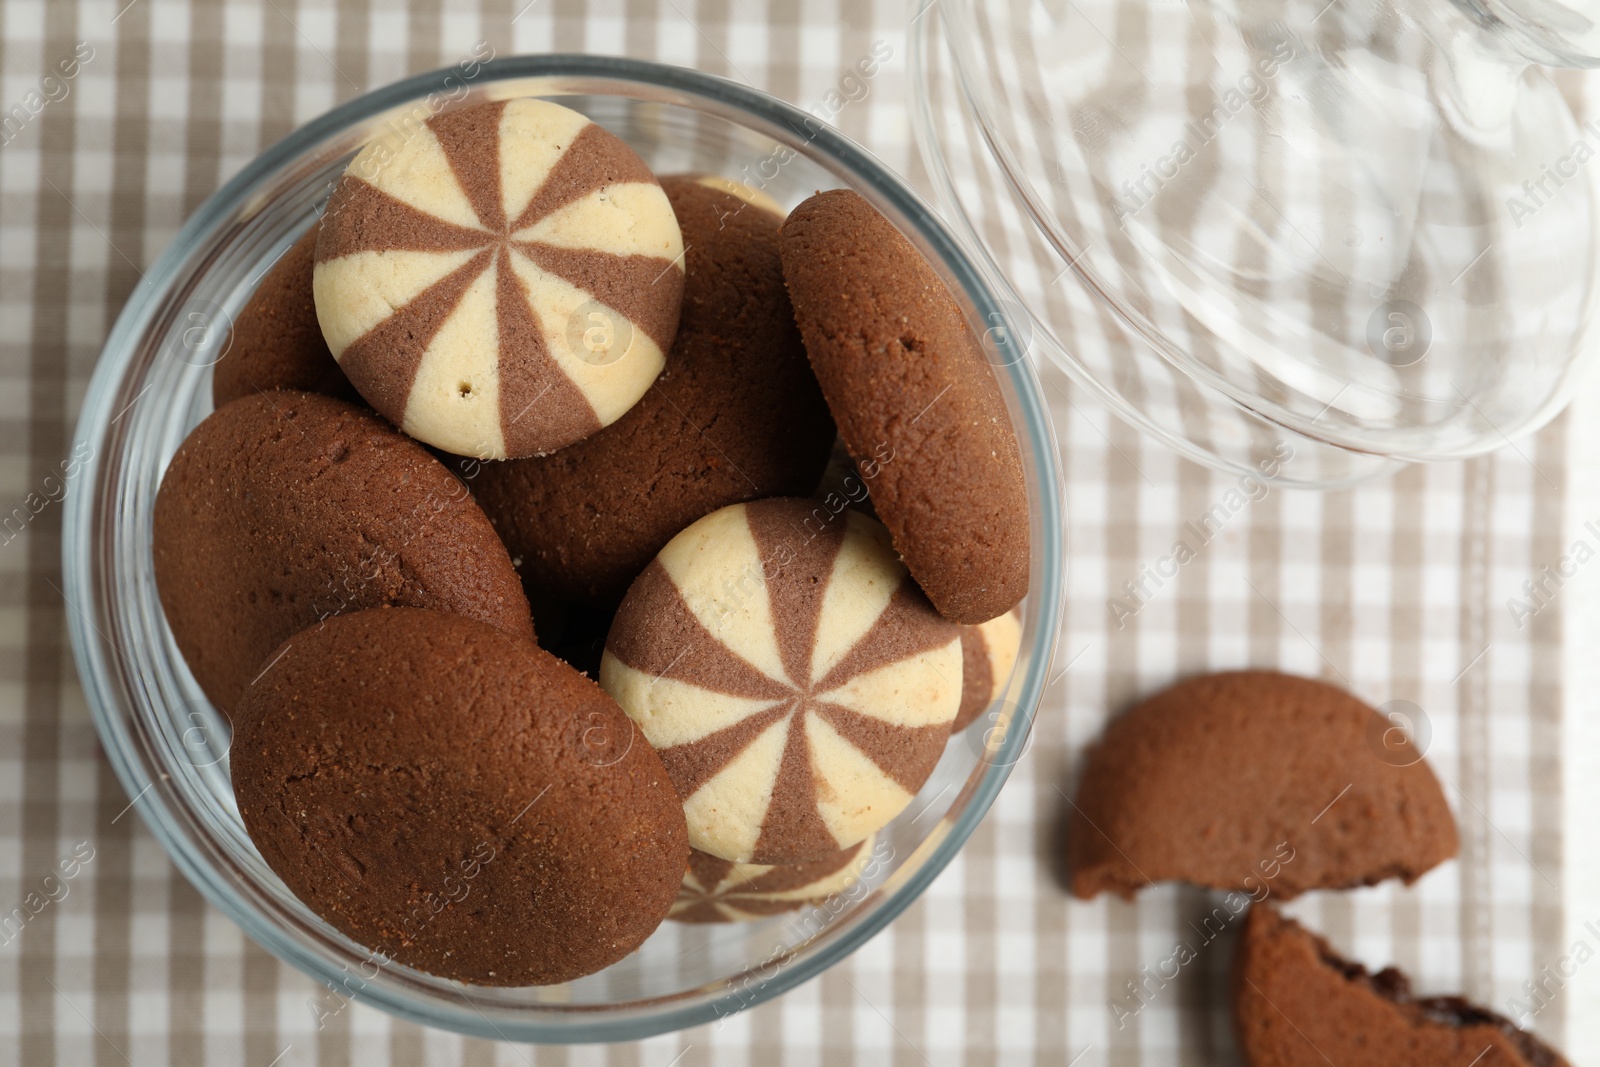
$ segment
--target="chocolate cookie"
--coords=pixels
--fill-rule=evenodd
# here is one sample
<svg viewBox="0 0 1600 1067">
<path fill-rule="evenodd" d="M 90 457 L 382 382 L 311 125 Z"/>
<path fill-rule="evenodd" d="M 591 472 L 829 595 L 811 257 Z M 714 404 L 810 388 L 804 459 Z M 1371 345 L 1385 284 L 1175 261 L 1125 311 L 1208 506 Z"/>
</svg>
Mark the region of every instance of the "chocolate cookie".
<svg viewBox="0 0 1600 1067">
<path fill-rule="evenodd" d="M 402 964 L 471 984 L 502 986 L 558 984 L 599 970 L 627 955 L 648 937 L 671 908 L 689 855 L 682 809 L 659 759 L 597 685 L 530 643 L 472 619 L 427 609 L 379 608 L 330 619 L 294 636 L 279 650 L 273 668 L 250 685 L 237 709 L 231 757 L 232 782 L 245 827 L 268 864 L 309 908 L 346 935 Z"/>
<path fill-rule="evenodd" d="M 657 376 L 676 329 L 683 284 L 682 237 L 667 199 L 649 169 L 627 145 L 577 112 L 546 101 L 519 98 L 450 111 L 430 119 L 422 128 L 381 138 L 355 156 L 330 199 L 317 246 L 313 286 L 323 336 L 348 377 L 373 408 L 419 440 L 457 454 L 496 459 L 549 453 L 610 424 L 638 400 Z"/>
<path fill-rule="evenodd" d="M 779 217 L 694 178 L 665 178 L 662 183 L 684 232 L 687 271 L 679 330 L 662 374 L 641 400 L 611 426 L 549 456 L 485 465 L 468 481 L 529 583 L 589 603 L 615 603 L 669 538 L 700 517 L 728 504 L 773 495 L 799 495 L 811 491 L 824 467 L 835 432 L 794 324 L 777 250 Z"/>
<path fill-rule="evenodd" d="M 876 510 L 916 580 L 943 615 L 957 623 L 978 624 L 1015 607 L 1027 591 L 1029 570 L 1028 502 L 1017 439 L 994 375 L 959 307 L 934 269 L 883 216 L 853 191 L 835 190 L 816 194 L 796 207 L 783 225 L 780 242 L 784 272 L 808 355 L 848 450 L 860 466 Z"/>
<path fill-rule="evenodd" d="M 214 704 L 227 711 L 285 638 L 324 617 L 386 604 L 438 608 L 482 619 L 516 636 L 533 637 L 530 609 L 502 544 L 462 484 L 420 445 L 368 412 L 329 397 L 286 391 L 254 394 L 225 405 L 197 426 L 177 451 L 162 480 L 154 508 L 153 551 L 158 592 L 172 633 L 197 681 Z"/>
<path fill-rule="evenodd" d="M 302 390 L 363 403 L 329 351 L 318 324 L 312 293 L 312 274 L 318 227 L 314 224 L 263 276 L 257 288 L 235 318 L 221 358 L 214 364 L 212 388 L 214 407 L 220 407 L 240 397 L 270 390 Z"/>
<path fill-rule="evenodd" d="M 1437 779 L 1418 754 L 1402 766 L 1378 742 L 1391 726 L 1379 713 L 1342 689 L 1317 681 L 1268 671 L 1244 671 L 1190 678 L 1150 698 L 1111 723 L 1087 760 L 1072 815 L 1067 845 L 1074 894 L 1086 899 L 1108 889 L 1126 898 L 1153 881 L 1176 879 L 1203 886 L 1288 898 L 1309 889 L 1355 887 L 1397 877 L 1409 883 L 1458 852 L 1458 833 Z"/>
<path fill-rule="evenodd" d="M 958 628 L 937 614 L 898 561 L 881 524 L 852 511 L 822 523 L 814 500 L 774 499 L 722 508 L 674 537 L 631 587 L 612 626 L 601 667 L 601 681 L 659 752 L 684 802 L 692 846 L 735 863 L 788 864 L 817 859 L 866 838 L 903 811 L 941 756 L 960 700 L 962 659 Z"/>
<path fill-rule="evenodd" d="M 1415 998 L 1407 978 L 1393 967 L 1373 975 L 1362 966 L 1337 956 L 1326 942 L 1268 906 L 1256 906 L 1247 919 L 1234 960 L 1233 1015 L 1242 1061 L 1249 1067 L 1393 1067 L 1569 1067 L 1566 1058 L 1505 1017 L 1456 997 Z"/>
<path fill-rule="evenodd" d="M 690 851 L 689 865 L 669 918 L 686 923 L 712 923 L 754 921 L 822 902 L 849 889 L 859 880 L 872 857 L 872 838 L 808 863 L 782 865 L 736 864 L 694 849 Z"/>
<path fill-rule="evenodd" d="M 985 623 L 961 628 L 963 655 L 963 691 L 961 704 L 952 728 L 952 732 L 964 729 L 979 717 L 1004 692 L 1019 652 L 1022 628 L 1019 614 L 1013 609 Z"/>
</svg>

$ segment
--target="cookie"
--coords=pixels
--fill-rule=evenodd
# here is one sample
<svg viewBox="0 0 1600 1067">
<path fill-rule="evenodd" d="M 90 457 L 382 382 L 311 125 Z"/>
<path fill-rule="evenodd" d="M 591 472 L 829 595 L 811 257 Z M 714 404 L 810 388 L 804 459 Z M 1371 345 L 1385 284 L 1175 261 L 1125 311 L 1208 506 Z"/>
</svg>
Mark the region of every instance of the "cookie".
<svg viewBox="0 0 1600 1067">
<path fill-rule="evenodd" d="M 971 724 L 998 699 L 1005 689 L 1019 653 L 1022 629 L 1020 615 L 1013 609 L 983 624 L 961 628 L 963 655 L 963 689 L 962 700 L 952 730 L 959 731 Z"/>
<path fill-rule="evenodd" d="M 1086 900 L 1107 889 L 1126 898 L 1152 881 L 1180 880 L 1203 886 L 1288 898 L 1310 889 L 1365 886 L 1398 876 L 1408 884 L 1458 852 L 1458 831 L 1437 779 L 1421 757 L 1398 762 L 1379 742 L 1392 724 L 1355 696 L 1323 682 L 1267 671 L 1244 671 L 1191 678 L 1157 694 L 1112 722 L 1087 759 L 1071 817 L 1067 847 L 1074 894 Z"/>
<path fill-rule="evenodd" d="M 154 507 L 153 550 L 158 593 L 176 643 L 208 699 L 225 711 L 233 707 L 245 687 L 284 639 L 327 616 L 387 604 L 443 609 L 478 618 L 518 637 L 533 638 L 530 608 L 504 548 L 462 484 L 423 447 L 366 410 L 313 393 L 263 392 L 231 402 L 200 423 L 177 450 L 163 478 Z"/>
<path fill-rule="evenodd" d="M 1029 524 L 1027 495 L 1017 439 L 993 373 L 957 303 L 932 267 L 894 226 L 855 192 L 835 190 L 816 194 L 795 208 L 783 225 L 780 242 L 784 273 L 808 355 L 849 453 L 861 467 L 875 509 L 916 580 L 942 615 L 963 625 L 985 622 L 1016 606 L 1028 589 Z"/>
<path fill-rule="evenodd" d="M 1358 964 L 1338 957 L 1326 942 L 1266 905 L 1252 908 L 1236 950 L 1232 996 L 1234 1023 L 1242 1061 L 1248 1067 L 1391 1067 L 1396 1064 L 1423 1067 L 1569 1067 L 1566 1058 L 1531 1034 L 1517 1028 L 1511 1020 L 1457 997 L 1414 997 L 1405 975 L 1391 967 L 1374 975 Z"/>
<path fill-rule="evenodd" d="M 959 629 L 937 614 L 900 564 L 881 525 L 853 511 L 819 522 L 816 501 L 782 498 L 730 506 L 705 517 L 672 539 L 629 589 L 611 628 L 601 666 L 601 682 L 659 753 L 684 801 L 692 847 L 736 863 L 784 864 L 811 861 L 863 840 L 903 811 L 939 760 L 960 701 L 962 662 Z"/>
<path fill-rule="evenodd" d="M 615 605 L 629 585 L 671 537 L 697 519 L 726 505 L 760 497 L 809 493 L 825 466 L 835 431 L 795 327 L 777 252 L 778 218 L 696 178 L 666 178 L 662 184 L 676 212 L 686 245 L 686 277 L 680 325 L 664 371 L 641 401 L 612 425 L 550 456 L 485 465 L 469 483 L 529 583 L 586 603 Z"/>
<path fill-rule="evenodd" d="M 323 394 L 356 403 L 364 403 L 341 370 L 323 338 L 312 298 L 312 270 L 318 230 L 314 224 L 266 271 L 252 295 L 234 319 L 224 352 L 214 365 L 212 384 L 213 405 L 219 408 L 240 397 L 270 390 L 299 390 Z"/>
<path fill-rule="evenodd" d="M 375 410 L 418 439 L 452 453 L 495 459 L 550 453 L 612 423 L 641 397 L 657 376 L 676 330 L 683 284 L 682 238 L 670 205 L 651 172 L 627 145 L 577 112 L 546 101 L 519 98 L 445 112 L 414 131 L 379 139 L 355 156 L 330 199 L 316 250 L 313 289 L 322 334 L 347 376 Z"/>
<path fill-rule="evenodd" d="M 737 198 L 744 205 L 771 213 L 781 219 L 786 215 L 782 205 L 768 193 L 742 182 L 724 176 L 704 173 L 692 173 L 676 177 L 680 181 L 691 181 L 708 188 L 727 193 Z M 741 209 L 733 207 L 735 213 Z"/>
<path fill-rule="evenodd" d="M 684 923 L 712 923 L 753 921 L 820 903 L 855 886 L 872 857 L 872 838 L 808 863 L 782 865 L 736 864 L 696 850 L 690 851 L 689 864 L 669 918 Z"/>
<path fill-rule="evenodd" d="M 672 907 L 688 857 L 684 815 L 659 759 L 597 685 L 530 643 L 463 616 L 421 609 L 377 608 L 331 619 L 295 635 L 278 651 L 275 665 L 247 689 L 236 714 L 230 771 L 241 817 L 262 857 L 301 901 L 339 931 L 397 963 L 477 985 L 514 986 L 561 983 L 598 971 L 628 954 L 648 937 Z"/>
</svg>

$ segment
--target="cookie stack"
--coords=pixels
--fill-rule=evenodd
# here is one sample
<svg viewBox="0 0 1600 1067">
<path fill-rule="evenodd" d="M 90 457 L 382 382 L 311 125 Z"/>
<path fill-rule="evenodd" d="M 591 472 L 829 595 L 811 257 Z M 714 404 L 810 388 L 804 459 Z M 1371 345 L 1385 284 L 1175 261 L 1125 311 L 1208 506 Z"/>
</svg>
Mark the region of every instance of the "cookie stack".
<svg viewBox="0 0 1600 1067">
<path fill-rule="evenodd" d="M 231 775 L 246 830 L 275 873 L 318 916 L 387 960 L 476 985 L 531 985 L 567 982 L 626 957 L 669 915 L 687 922 L 752 920 L 846 893 L 875 868 L 870 840 L 911 802 L 952 736 L 1002 692 L 1021 639 L 1014 609 L 1029 587 L 1028 504 L 1017 440 L 992 371 L 952 294 L 907 239 L 853 192 L 820 192 L 788 215 L 762 192 L 710 175 L 657 178 L 624 143 L 574 110 L 523 98 L 458 109 L 369 145 L 349 164 L 320 221 L 274 265 L 240 315 L 213 380 L 216 409 L 178 448 L 156 497 L 153 548 L 157 585 L 173 637 L 203 691 L 234 723 Z"/>
</svg>

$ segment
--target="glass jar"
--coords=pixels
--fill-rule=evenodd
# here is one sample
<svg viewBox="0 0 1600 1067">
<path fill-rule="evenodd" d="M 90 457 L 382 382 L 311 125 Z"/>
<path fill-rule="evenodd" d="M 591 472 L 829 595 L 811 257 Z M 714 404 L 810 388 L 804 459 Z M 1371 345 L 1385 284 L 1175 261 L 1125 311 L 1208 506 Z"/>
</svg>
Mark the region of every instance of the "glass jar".
<svg viewBox="0 0 1600 1067">
<path fill-rule="evenodd" d="M 423 74 L 358 98 L 301 128 L 254 161 L 203 205 L 144 276 L 107 339 L 84 403 L 78 434 L 91 450 L 82 491 L 69 495 L 64 520 L 64 573 L 75 656 L 93 717 L 112 765 L 151 830 L 188 879 L 252 938 L 326 987 L 322 1011 L 353 998 L 419 1022 L 485 1037 L 540 1042 L 626 1040 L 705 1022 L 763 1001 L 815 976 L 865 942 L 912 902 L 956 853 L 988 808 L 1026 744 L 1062 616 L 1064 529 L 1055 444 L 1039 384 L 1006 324 L 1003 301 L 928 207 L 867 152 L 809 116 L 767 95 L 694 71 L 607 57 L 531 55 L 484 64 L 459 104 L 527 95 L 550 97 L 584 112 L 632 145 L 657 172 L 701 171 L 743 178 L 791 206 L 818 188 L 853 187 L 886 214 L 943 274 L 984 340 L 1017 427 L 1030 491 L 1033 583 L 1023 607 L 1023 645 L 1011 683 L 988 718 L 957 737 L 909 808 L 880 834 L 867 880 L 822 906 L 747 924 L 688 926 L 667 922 L 633 955 L 598 974 L 562 986 L 515 989 L 472 987 L 373 959 L 373 954 L 315 917 L 269 870 L 249 841 L 234 803 L 228 771 L 229 726 L 195 686 L 166 626 L 152 576 L 152 509 L 162 474 L 183 437 L 210 411 L 210 369 L 229 323 L 270 263 L 312 223 L 348 159 L 386 124 L 428 112 L 430 93 L 461 97 L 459 71 Z"/>
</svg>

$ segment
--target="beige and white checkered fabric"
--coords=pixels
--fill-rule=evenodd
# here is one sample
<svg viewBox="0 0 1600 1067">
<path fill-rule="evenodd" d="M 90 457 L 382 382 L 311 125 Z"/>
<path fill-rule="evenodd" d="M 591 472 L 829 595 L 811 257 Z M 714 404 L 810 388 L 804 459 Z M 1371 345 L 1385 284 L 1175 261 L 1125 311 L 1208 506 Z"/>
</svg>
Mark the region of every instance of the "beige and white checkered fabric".
<svg viewBox="0 0 1600 1067">
<path fill-rule="evenodd" d="M 1058 821 L 1080 754 L 1109 714 L 1182 673 L 1241 665 L 1276 666 L 1347 684 L 1370 701 L 1412 700 L 1432 725 L 1431 755 L 1462 826 L 1463 856 L 1412 886 L 1311 898 L 1294 909 L 1368 964 L 1398 963 L 1427 991 L 1462 991 L 1501 1008 L 1565 954 L 1600 904 L 1566 899 L 1567 864 L 1586 839 L 1564 814 L 1563 720 L 1573 705 L 1561 683 L 1570 595 L 1517 625 L 1505 602 L 1566 551 L 1568 451 L 1563 423 L 1490 459 L 1404 471 L 1391 482 L 1323 496 L 1246 487 L 1219 534 L 1119 630 L 1106 602 L 1168 551 L 1180 529 L 1240 485 L 1185 463 L 1106 415 L 1054 370 L 1044 372 L 1060 435 L 1071 524 L 1068 620 L 1032 749 L 961 856 L 892 928 L 819 980 L 723 1023 L 626 1046 L 563 1049 L 493 1044 L 422 1029 L 354 1004 L 315 1027 L 312 982 L 256 947 L 191 889 L 145 829 L 101 754 L 70 660 L 61 587 L 59 469 L 73 454 L 76 410 L 101 342 L 122 302 L 192 208 L 262 148 L 339 101 L 412 72 L 448 64 L 484 39 L 498 52 L 613 51 L 701 68 L 754 84 L 804 107 L 818 104 L 855 59 L 886 40 L 895 57 L 836 123 L 926 189 L 907 119 L 905 0 L 510 0 L 401 7 L 386 0 L 5 0 L 0 15 L 0 333 L 0 521 L 25 509 L 0 535 L 0 915 L 70 866 L 49 903 L 0 946 L 0 1064 L 451 1064 L 945 1064 L 1160 1065 L 1234 1062 L 1224 1008 L 1228 945 L 1219 942 L 1118 1029 L 1126 983 L 1164 958 L 1211 901 L 1200 891 L 1163 887 L 1132 902 L 1071 902 L 1057 883 Z M 1557 1042 L 1582 1015 L 1566 989 L 1531 1021 Z M 1571 1048 L 1575 1063 L 1600 1055 L 1592 1045 Z"/>
</svg>

